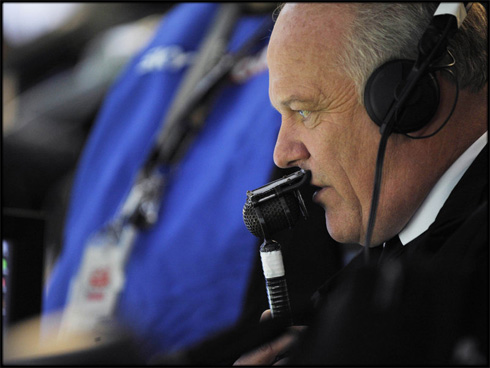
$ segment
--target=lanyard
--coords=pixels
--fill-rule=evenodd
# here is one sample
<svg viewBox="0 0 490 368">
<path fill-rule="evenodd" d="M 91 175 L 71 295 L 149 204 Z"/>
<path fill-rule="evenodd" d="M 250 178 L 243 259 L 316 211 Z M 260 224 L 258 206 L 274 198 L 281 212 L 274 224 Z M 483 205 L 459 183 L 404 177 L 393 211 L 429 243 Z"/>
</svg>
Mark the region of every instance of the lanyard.
<svg viewBox="0 0 490 368">
<path fill-rule="evenodd" d="M 148 229 L 157 222 L 166 183 L 170 174 L 204 123 L 204 118 L 199 119 L 198 124 L 189 122 L 190 114 L 201 106 L 226 79 L 232 68 L 238 61 L 249 53 L 251 48 L 261 40 L 271 28 L 271 18 L 264 22 L 235 54 L 224 54 L 224 50 L 239 15 L 239 5 L 235 3 L 221 4 L 211 28 L 203 42 L 196 62 L 187 73 L 168 113 L 165 118 L 163 128 L 147 161 L 140 170 L 132 187 L 117 213 L 107 224 L 89 237 L 79 271 L 71 281 L 67 306 L 63 315 L 60 337 L 68 333 L 84 331 L 96 334 L 97 341 L 101 341 L 105 330 L 114 323 L 113 318 L 119 295 L 124 286 L 124 270 L 139 232 Z M 221 51 L 216 49 L 217 39 L 219 39 Z"/>
</svg>

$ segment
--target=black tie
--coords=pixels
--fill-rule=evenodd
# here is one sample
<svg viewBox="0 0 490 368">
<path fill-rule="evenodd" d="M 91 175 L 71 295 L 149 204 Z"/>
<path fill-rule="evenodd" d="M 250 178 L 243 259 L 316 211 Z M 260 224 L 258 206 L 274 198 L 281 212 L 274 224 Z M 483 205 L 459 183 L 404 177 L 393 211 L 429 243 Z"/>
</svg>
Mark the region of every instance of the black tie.
<svg viewBox="0 0 490 368">
<path fill-rule="evenodd" d="M 396 236 L 385 242 L 382 246 L 383 247 L 379 260 L 379 262 L 383 262 L 394 259 L 395 258 L 403 251 L 403 246 L 398 236 Z"/>
</svg>

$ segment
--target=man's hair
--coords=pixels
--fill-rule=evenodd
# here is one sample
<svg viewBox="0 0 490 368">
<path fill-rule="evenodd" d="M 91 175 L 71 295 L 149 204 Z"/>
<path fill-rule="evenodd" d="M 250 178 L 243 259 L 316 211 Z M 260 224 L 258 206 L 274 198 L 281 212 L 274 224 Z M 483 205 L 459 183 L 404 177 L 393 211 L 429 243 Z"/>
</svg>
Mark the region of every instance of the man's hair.
<svg viewBox="0 0 490 368">
<path fill-rule="evenodd" d="M 395 59 L 410 59 L 415 60 L 417 56 L 417 46 L 419 41 L 429 24 L 437 7 L 437 3 L 421 3 L 345 3 L 351 6 L 355 19 L 353 24 L 346 33 L 344 41 L 345 48 L 340 55 L 340 63 L 356 85 L 361 104 L 363 101 L 363 95 L 365 83 L 372 72 L 383 63 Z M 467 88 L 473 92 L 477 92 L 486 84 L 488 76 L 487 23 L 486 11 L 480 3 L 474 3 L 462 25 L 453 37 L 448 41 L 448 48 L 456 60 L 454 69 L 461 89 Z"/>
</svg>

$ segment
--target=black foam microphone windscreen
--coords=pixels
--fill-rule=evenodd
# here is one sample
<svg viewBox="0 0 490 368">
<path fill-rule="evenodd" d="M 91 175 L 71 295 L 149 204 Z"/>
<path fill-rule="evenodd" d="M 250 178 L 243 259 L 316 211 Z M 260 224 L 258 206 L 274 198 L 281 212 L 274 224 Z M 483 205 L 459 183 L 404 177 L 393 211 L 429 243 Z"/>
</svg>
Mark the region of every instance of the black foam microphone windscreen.
<svg viewBox="0 0 490 368">
<path fill-rule="evenodd" d="M 275 233 L 288 228 L 292 228 L 302 214 L 305 219 L 308 215 L 305 205 L 298 188 L 309 181 L 311 177 L 311 171 L 298 170 L 298 171 L 252 191 L 247 191 L 247 199 L 243 209 L 243 220 L 248 230 L 254 235 L 261 238 L 268 238 Z"/>
<path fill-rule="evenodd" d="M 255 206 L 249 198 L 245 204 L 243 211 L 244 222 L 248 230 L 254 235 L 261 238 L 265 238 L 277 232 L 290 227 L 297 221 L 300 214 L 300 210 L 298 201 L 295 197 L 294 193 L 288 193 L 282 197 L 276 197 L 269 200 L 258 206 Z M 262 215 L 263 221 L 259 220 Z"/>
</svg>

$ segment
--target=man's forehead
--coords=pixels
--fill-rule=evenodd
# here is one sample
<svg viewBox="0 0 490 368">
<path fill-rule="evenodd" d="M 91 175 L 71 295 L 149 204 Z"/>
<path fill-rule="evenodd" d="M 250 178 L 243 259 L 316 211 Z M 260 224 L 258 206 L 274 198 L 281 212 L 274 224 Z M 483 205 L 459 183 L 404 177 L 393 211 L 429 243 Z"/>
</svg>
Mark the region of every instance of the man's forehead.
<svg viewBox="0 0 490 368">
<path fill-rule="evenodd" d="M 349 3 L 286 3 L 282 8 L 277 18 L 277 22 L 285 21 L 292 22 L 299 27 L 315 27 L 321 25 L 329 27 L 334 22 L 334 26 L 345 22 L 346 18 L 353 14 L 354 7 Z"/>
<path fill-rule="evenodd" d="M 286 56 L 290 60 L 296 60 L 297 64 L 308 63 L 323 64 L 321 59 L 328 63 L 329 68 L 334 67 L 333 63 L 337 58 L 343 48 L 342 41 L 346 28 L 345 22 L 347 22 L 350 14 L 345 6 L 343 7 L 337 4 L 325 3 L 305 3 L 293 4 L 287 3 L 280 12 L 272 33 L 268 50 L 268 63 L 273 58 L 282 64 Z"/>
<path fill-rule="evenodd" d="M 282 9 L 277 19 L 271 39 L 271 43 L 279 42 L 307 47 L 321 47 L 338 46 L 337 41 L 346 29 L 346 24 L 352 17 L 352 12 L 350 7 L 345 4 L 331 3 L 287 3 Z"/>
</svg>

